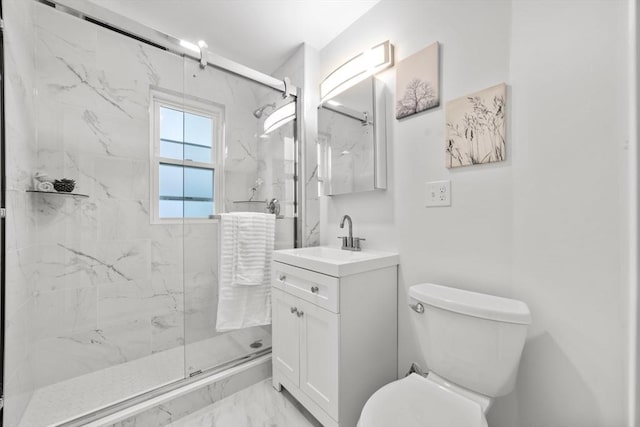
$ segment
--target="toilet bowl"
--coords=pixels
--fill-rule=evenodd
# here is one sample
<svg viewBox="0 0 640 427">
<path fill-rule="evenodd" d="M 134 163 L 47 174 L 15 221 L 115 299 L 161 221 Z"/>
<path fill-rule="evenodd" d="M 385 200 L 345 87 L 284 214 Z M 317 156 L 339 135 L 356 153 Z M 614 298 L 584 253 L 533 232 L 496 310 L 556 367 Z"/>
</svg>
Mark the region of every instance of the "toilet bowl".
<svg viewBox="0 0 640 427">
<path fill-rule="evenodd" d="M 517 370 L 531 316 L 527 305 L 520 301 L 431 284 L 420 284 L 409 288 L 409 304 L 412 321 L 415 327 L 422 352 L 430 370 L 426 377 L 414 373 L 384 386 L 373 394 L 364 405 L 357 427 L 487 427 L 486 414 L 494 398 L 510 393 L 514 387 Z"/>
</svg>

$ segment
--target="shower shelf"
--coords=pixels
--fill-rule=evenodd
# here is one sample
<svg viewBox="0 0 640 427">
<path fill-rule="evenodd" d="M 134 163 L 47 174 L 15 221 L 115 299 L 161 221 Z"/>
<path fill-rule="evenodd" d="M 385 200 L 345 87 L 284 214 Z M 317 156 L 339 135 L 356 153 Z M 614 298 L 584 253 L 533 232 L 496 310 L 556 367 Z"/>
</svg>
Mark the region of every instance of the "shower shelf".
<svg viewBox="0 0 640 427">
<path fill-rule="evenodd" d="M 264 204 L 267 202 L 264 200 L 234 200 L 233 203 L 259 203 Z"/>
<path fill-rule="evenodd" d="M 89 197 L 89 195 L 77 193 L 65 192 L 46 191 L 30 190 L 26 190 L 26 192 L 31 193 L 49 194 L 52 195 L 72 196 L 76 197 L 87 198 Z"/>
</svg>

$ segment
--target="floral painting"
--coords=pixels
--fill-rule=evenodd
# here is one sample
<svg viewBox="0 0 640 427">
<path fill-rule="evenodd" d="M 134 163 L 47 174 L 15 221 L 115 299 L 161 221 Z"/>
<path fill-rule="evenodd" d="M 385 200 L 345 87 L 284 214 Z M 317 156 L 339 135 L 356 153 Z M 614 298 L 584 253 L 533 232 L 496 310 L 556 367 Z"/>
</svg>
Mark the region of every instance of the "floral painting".
<svg viewBox="0 0 640 427">
<path fill-rule="evenodd" d="M 396 84 L 396 93 L 398 97 L 396 104 L 396 118 L 400 119 L 438 106 L 440 102 L 439 87 L 439 44 L 436 42 L 400 62 L 397 67 Z"/>
<path fill-rule="evenodd" d="M 448 102 L 446 106 L 446 159 L 448 168 L 504 161 L 505 157 L 506 133 L 505 119 L 506 97 L 506 84 L 503 83 L 463 97 Z"/>
</svg>

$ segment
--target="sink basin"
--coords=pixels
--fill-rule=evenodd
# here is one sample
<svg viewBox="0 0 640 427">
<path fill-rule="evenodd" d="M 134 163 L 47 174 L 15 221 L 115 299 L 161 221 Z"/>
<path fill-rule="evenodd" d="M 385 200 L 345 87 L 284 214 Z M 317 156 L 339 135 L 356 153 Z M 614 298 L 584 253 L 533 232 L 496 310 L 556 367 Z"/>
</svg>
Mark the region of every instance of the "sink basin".
<svg viewBox="0 0 640 427">
<path fill-rule="evenodd" d="M 357 252 L 342 250 L 338 248 L 326 247 L 314 247 L 280 250 L 274 251 L 272 260 L 299 267 L 336 277 L 341 277 L 359 273 L 383 268 L 398 264 L 398 254 L 389 252 L 366 250 Z"/>
</svg>

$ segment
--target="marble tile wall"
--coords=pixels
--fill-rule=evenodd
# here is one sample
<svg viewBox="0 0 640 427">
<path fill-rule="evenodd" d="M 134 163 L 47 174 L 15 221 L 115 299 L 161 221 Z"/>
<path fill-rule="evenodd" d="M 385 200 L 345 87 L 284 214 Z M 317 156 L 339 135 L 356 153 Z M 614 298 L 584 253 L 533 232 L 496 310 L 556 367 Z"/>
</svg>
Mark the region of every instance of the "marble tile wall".
<svg viewBox="0 0 640 427">
<path fill-rule="evenodd" d="M 37 254 L 37 236 L 35 232 L 34 202 L 30 195 L 25 192 L 31 185 L 30 173 L 36 165 L 36 141 L 33 123 L 35 116 L 33 93 L 35 83 L 34 66 L 34 49 L 32 2 L 25 2 L 21 0 L 4 0 L 3 5 L 5 28 L 5 81 L 6 107 L 5 111 L 7 144 L 6 151 L 7 200 L 6 239 L 6 271 L 5 390 L 5 400 L 4 419 L 5 425 L 17 425 L 33 393 L 35 380 L 32 371 L 33 340 L 32 335 L 34 306 L 33 301 L 34 264 Z"/>
<path fill-rule="evenodd" d="M 318 185 L 317 129 L 317 107 L 319 103 L 319 52 L 312 47 L 304 44 L 304 86 L 305 97 L 304 101 L 305 119 L 305 136 L 307 146 L 305 152 L 305 197 L 304 204 L 304 246 L 318 246 L 320 242 L 320 201 Z"/>
<path fill-rule="evenodd" d="M 319 216 L 320 210 L 318 194 L 316 137 L 316 109 L 317 105 L 316 92 L 317 81 L 314 74 L 316 68 L 313 62 L 317 53 L 309 45 L 303 44 L 292 54 L 292 56 L 273 72 L 273 76 L 280 78 L 288 77 L 294 85 L 304 90 L 304 101 L 305 122 L 304 126 L 305 160 L 304 171 L 305 199 L 302 204 L 303 227 L 302 246 L 319 246 L 320 231 L 319 226 Z"/>
<path fill-rule="evenodd" d="M 217 223 L 149 225 L 149 89 L 153 87 L 185 94 L 219 104 L 225 109 L 224 185 L 227 208 L 230 200 L 245 199 L 262 161 L 257 150 L 258 123 L 251 113 L 257 107 L 258 85 L 211 67 L 201 70 L 196 62 L 151 47 L 36 3 L 36 81 L 38 92 L 34 106 L 38 115 L 37 138 L 37 163 L 24 172 L 28 177 L 34 169 L 46 171 L 51 176 L 77 179 L 76 191 L 91 196 L 85 199 L 41 194 L 31 198 L 38 233 L 33 304 L 33 369 L 36 387 L 43 386 L 216 335 L 214 322 L 217 303 Z"/>
<path fill-rule="evenodd" d="M 89 194 L 89 199 L 48 195 L 33 196 L 38 237 L 33 324 L 34 352 L 33 370 L 37 388 L 184 344 L 183 225 L 149 225 L 149 87 L 156 86 L 175 91 L 183 90 L 183 60 L 178 57 L 120 36 L 44 5 L 36 4 L 36 95 L 38 158 L 36 169 L 56 178 L 74 178 L 77 182 L 75 192 Z"/>
</svg>

